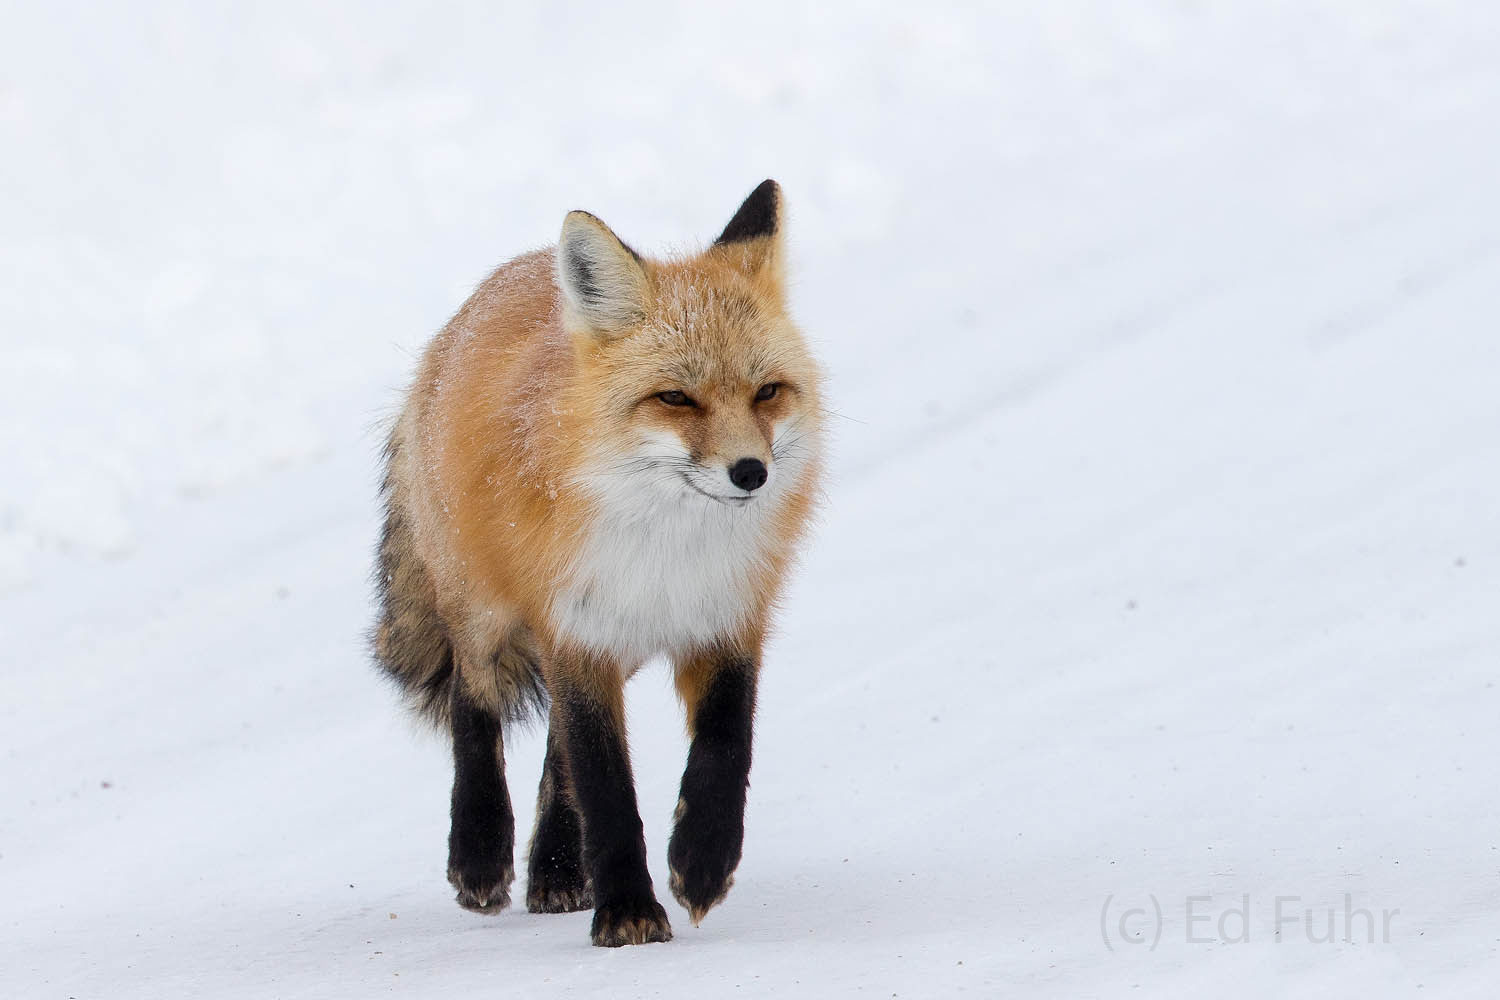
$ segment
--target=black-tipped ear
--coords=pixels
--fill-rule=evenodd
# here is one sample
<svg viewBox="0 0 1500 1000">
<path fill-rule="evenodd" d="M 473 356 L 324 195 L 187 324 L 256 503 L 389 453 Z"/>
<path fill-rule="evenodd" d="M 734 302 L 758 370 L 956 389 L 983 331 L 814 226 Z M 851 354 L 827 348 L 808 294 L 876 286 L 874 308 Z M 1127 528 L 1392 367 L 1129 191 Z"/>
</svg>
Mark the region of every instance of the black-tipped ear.
<svg viewBox="0 0 1500 1000">
<path fill-rule="evenodd" d="M 776 236 L 780 227 L 781 203 L 781 193 L 778 183 L 768 178 L 755 188 L 745 200 L 717 239 L 714 245 L 720 245 Z"/>
</svg>

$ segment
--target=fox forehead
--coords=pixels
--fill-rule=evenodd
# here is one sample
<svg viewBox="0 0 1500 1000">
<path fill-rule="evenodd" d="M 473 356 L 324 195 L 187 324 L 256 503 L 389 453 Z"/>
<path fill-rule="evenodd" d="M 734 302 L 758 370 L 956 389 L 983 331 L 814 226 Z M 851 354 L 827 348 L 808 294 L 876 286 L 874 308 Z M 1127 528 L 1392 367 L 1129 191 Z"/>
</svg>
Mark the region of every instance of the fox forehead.
<svg viewBox="0 0 1500 1000">
<path fill-rule="evenodd" d="M 661 380 L 663 387 L 714 386 L 731 390 L 794 377 L 809 364 L 799 336 L 777 303 L 748 289 L 715 285 L 681 278 L 659 282 L 657 298 L 638 331 L 619 346 L 635 360 L 635 378 Z"/>
</svg>

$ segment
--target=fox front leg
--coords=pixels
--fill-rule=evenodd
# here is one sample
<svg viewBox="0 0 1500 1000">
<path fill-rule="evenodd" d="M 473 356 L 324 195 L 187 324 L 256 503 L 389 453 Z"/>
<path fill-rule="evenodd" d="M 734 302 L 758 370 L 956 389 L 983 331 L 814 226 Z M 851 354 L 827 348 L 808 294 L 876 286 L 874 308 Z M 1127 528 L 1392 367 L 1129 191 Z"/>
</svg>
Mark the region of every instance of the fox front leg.
<svg viewBox="0 0 1500 1000">
<path fill-rule="evenodd" d="M 686 708 L 692 740 L 674 818 L 674 829 L 669 846 L 670 888 L 675 898 L 686 908 L 695 927 L 728 892 L 741 856 L 744 833 L 743 819 L 751 757 L 753 718 L 759 655 L 718 649 L 698 653 L 677 664 L 676 683 Z"/>
<path fill-rule="evenodd" d="M 551 725 L 564 733 L 568 778 L 583 825 L 583 860 L 593 892 L 595 911 L 590 935 L 595 945 L 612 947 L 670 940 L 673 935 L 664 909 L 656 899 L 646 862 L 643 826 L 640 819 L 625 735 L 622 674 L 615 665 L 580 655 L 558 660 L 549 683 L 553 698 Z"/>
</svg>

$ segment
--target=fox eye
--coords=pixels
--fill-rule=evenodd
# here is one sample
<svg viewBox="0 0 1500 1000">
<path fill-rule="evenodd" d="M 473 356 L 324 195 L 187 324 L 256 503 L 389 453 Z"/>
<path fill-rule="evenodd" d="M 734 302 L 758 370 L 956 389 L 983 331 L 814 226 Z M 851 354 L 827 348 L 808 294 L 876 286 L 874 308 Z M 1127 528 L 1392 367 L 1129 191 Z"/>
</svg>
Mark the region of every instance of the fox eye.
<svg viewBox="0 0 1500 1000">
<path fill-rule="evenodd" d="M 778 393 L 781 387 L 781 383 L 772 382 L 762 386 L 755 395 L 756 402 L 767 401 L 775 397 Z"/>
<path fill-rule="evenodd" d="M 683 407 L 696 405 L 695 401 L 680 390 L 671 390 L 655 394 L 656 398 L 665 404 L 671 406 Z"/>
</svg>

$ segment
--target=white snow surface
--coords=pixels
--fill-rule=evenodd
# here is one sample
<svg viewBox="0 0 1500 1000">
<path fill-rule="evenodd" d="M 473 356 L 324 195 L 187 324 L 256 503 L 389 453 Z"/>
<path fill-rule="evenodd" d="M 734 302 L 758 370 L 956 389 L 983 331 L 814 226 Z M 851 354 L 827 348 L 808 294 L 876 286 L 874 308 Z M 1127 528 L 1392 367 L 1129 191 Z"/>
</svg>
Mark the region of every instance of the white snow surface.
<svg viewBox="0 0 1500 1000">
<path fill-rule="evenodd" d="M 32 4 L 8 9 L 0 52 L 0 997 L 728 996 L 1493 996 L 1500 931 L 1500 7 L 1489 3 L 1344 3 L 670 4 Z M 554 240 L 568 209 L 589 208 L 644 251 L 709 239 L 764 176 L 788 192 L 795 311 L 830 371 L 835 422 L 828 499 L 766 657 L 743 862 L 732 894 L 697 930 L 668 898 L 676 941 L 617 951 L 587 945 L 588 914 L 478 916 L 458 909 L 444 878 L 449 748 L 410 721 L 366 659 L 379 437 L 424 342 L 498 260 Z M 654 665 L 629 687 L 633 756 L 653 875 L 665 899 L 665 846 L 687 741 L 664 668 Z M 536 728 L 510 740 L 509 773 L 523 849 L 543 747 Z"/>
</svg>

